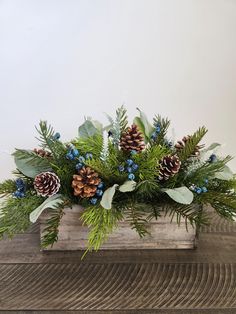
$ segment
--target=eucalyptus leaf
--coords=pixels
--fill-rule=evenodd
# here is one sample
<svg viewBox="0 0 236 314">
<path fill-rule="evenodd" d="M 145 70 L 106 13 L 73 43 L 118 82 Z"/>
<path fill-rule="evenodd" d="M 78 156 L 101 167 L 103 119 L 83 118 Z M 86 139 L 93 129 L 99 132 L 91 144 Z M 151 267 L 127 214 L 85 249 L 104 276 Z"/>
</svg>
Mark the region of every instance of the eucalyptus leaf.
<svg viewBox="0 0 236 314">
<path fill-rule="evenodd" d="M 112 207 L 112 203 L 113 197 L 116 191 L 116 189 L 119 185 L 118 184 L 114 184 L 114 185 L 106 190 L 103 195 L 100 203 L 103 208 L 107 209 L 111 209 Z"/>
<path fill-rule="evenodd" d="M 193 200 L 193 193 L 186 187 L 185 186 L 181 187 L 172 189 L 162 189 L 163 192 L 167 193 L 169 197 L 173 199 L 175 202 L 183 204 L 191 204 Z"/>
<path fill-rule="evenodd" d="M 57 194 L 48 198 L 39 206 L 32 212 L 30 213 L 30 217 L 29 217 L 31 222 L 34 223 L 35 223 L 41 214 L 45 209 L 49 208 L 53 209 L 58 207 L 57 206 L 63 203 L 64 202 L 62 198 L 61 194 Z"/>
<path fill-rule="evenodd" d="M 234 174 L 231 170 L 226 164 L 223 169 L 221 170 L 223 171 L 217 172 L 215 173 L 213 177 L 217 179 L 224 180 L 232 180 L 234 178 Z"/>
<path fill-rule="evenodd" d="M 26 176 L 32 178 L 33 178 L 40 173 L 52 170 L 49 163 L 46 159 L 40 158 L 36 158 L 30 155 L 31 153 L 32 155 L 32 151 L 22 150 L 18 150 L 13 154 L 15 163 L 18 170 Z M 25 152 L 25 156 L 23 156 L 23 152 Z"/>
<path fill-rule="evenodd" d="M 79 128 L 79 137 L 83 138 L 87 138 L 92 136 L 100 132 L 95 126 L 92 121 L 88 120 L 86 120 Z"/>
<path fill-rule="evenodd" d="M 138 108 L 137 109 L 140 113 L 140 119 L 144 127 L 144 131 L 147 138 L 149 139 L 154 130 L 154 128 L 149 122 L 147 117 L 145 113 Z"/>
<path fill-rule="evenodd" d="M 221 146 L 221 144 L 217 143 L 212 143 L 210 146 L 203 150 L 205 152 L 206 151 L 210 151 L 215 149 Z"/>
<path fill-rule="evenodd" d="M 127 181 L 119 187 L 119 191 L 122 192 L 130 192 L 134 190 L 136 186 L 137 183 L 135 181 L 131 180 L 130 180 L 128 181 Z"/>
<path fill-rule="evenodd" d="M 139 130 L 142 134 L 144 137 L 144 138 L 145 143 L 148 143 L 148 139 L 149 140 L 147 136 L 146 137 L 145 128 L 143 122 L 142 122 L 140 117 L 135 117 L 133 123 L 137 125 L 139 129 Z"/>
</svg>

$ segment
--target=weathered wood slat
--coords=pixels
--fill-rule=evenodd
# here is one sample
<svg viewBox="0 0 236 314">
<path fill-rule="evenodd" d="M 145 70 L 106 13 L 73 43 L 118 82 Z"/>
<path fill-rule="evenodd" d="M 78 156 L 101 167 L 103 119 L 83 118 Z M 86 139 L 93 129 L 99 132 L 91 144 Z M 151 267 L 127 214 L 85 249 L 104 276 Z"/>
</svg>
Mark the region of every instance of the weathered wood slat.
<svg viewBox="0 0 236 314">
<path fill-rule="evenodd" d="M 170 249 L 192 249 L 196 247 L 196 229 L 191 226 L 186 231 L 186 224 L 182 220 L 178 226 L 175 217 L 172 222 L 169 216 L 163 216 L 158 218 L 158 220 L 153 219 L 148 225 L 148 230 L 150 234 L 141 239 L 140 238 L 135 230 L 132 230 L 128 222 L 124 221 L 119 223 L 119 227 L 110 235 L 108 241 L 103 244 L 101 248 L 104 249 Z M 83 210 L 80 206 L 72 206 L 74 207 L 65 209 L 65 213 L 61 221 L 59 229 L 58 241 L 51 247 L 49 247 L 45 250 L 78 250 L 87 248 L 88 228 L 82 225 L 80 217 Z M 49 213 L 45 213 L 41 216 L 40 223 L 40 230 L 42 235 L 45 227 L 45 221 L 50 215 Z"/>
</svg>

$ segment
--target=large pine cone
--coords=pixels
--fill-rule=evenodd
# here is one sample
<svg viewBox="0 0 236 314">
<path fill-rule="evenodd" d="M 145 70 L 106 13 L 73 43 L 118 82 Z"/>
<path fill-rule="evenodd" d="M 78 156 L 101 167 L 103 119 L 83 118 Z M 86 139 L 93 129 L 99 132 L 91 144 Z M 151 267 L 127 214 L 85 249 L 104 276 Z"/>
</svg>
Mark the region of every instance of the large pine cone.
<svg viewBox="0 0 236 314">
<path fill-rule="evenodd" d="M 83 198 L 89 198 L 95 195 L 97 188 L 97 187 L 101 181 L 101 180 L 98 176 L 98 174 L 94 170 L 89 167 L 83 167 L 80 171 L 79 169 L 78 175 L 73 175 L 72 187 L 74 188 L 74 195 Z"/>
<path fill-rule="evenodd" d="M 130 127 L 128 127 L 128 129 L 122 134 L 120 142 L 120 146 L 122 150 L 127 151 L 131 151 L 133 150 L 138 152 L 142 151 L 145 147 L 144 141 L 144 137 L 143 137 L 141 132 L 138 130 L 138 126 L 134 124 Z"/>
<path fill-rule="evenodd" d="M 178 156 L 174 155 L 173 156 L 169 155 L 163 158 L 160 163 L 160 167 L 158 179 L 161 181 L 163 181 L 167 180 L 171 177 L 178 173 L 181 165 L 181 161 L 179 160 Z"/>
<path fill-rule="evenodd" d="M 177 153 L 183 149 L 188 141 L 192 138 L 191 137 L 189 134 L 188 136 L 184 136 L 182 140 L 183 141 L 178 141 L 175 145 L 175 146 Z M 205 146 L 203 145 L 196 145 L 194 151 L 191 156 L 192 157 L 198 157 L 200 153 L 200 149 L 201 149 Z"/>
<path fill-rule="evenodd" d="M 52 153 L 43 149 L 38 149 L 36 148 L 32 151 L 34 151 L 34 153 L 41 157 L 50 158 L 52 157 Z"/>
<path fill-rule="evenodd" d="M 34 180 L 34 187 L 38 194 L 44 197 L 48 196 L 48 197 L 53 195 L 57 193 L 59 191 L 60 187 L 60 180 L 58 176 L 54 173 L 50 172 L 44 172 L 37 175 Z"/>
</svg>

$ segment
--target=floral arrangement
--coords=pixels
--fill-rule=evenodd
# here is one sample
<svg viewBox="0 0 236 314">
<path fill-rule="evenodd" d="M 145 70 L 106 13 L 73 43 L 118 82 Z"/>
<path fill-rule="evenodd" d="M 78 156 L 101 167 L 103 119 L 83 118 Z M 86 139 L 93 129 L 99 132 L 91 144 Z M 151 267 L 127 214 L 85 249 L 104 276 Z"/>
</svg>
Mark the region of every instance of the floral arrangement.
<svg viewBox="0 0 236 314">
<path fill-rule="evenodd" d="M 215 143 L 206 148 L 200 143 L 207 131 L 205 127 L 201 127 L 193 134 L 187 136 L 175 143 L 167 138 L 167 133 L 170 121 L 159 116 L 155 116 L 151 124 L 145 114 L 138 109 L 139 113 L 130 127 L 126 110 L 123 106 L 118 108 L 114 118 L 107 116 L 109 123 L 104 127 L 100 122 L 87 118 L 83 124 L 78 128 L 78 136 L 67 144 L 60 140 L 60 134 L 44 121 L 41 121 L 37 129 L 40 147 L 32 150 L 16 149 L 13 154 L 16 165 L 16 180 L 6 180 L 0 184 L 0 195 L 5 198 L 1 206 L 0 225 L 0 237 L 6 235 L 10 237 L 17 233 L 27 230 L 30 224 L 35 222 L 46 208 L 50 213 L 41 241 L 43 247 L 51 245 L 57 240 L 60 221 L 67 208 L 79 203 L 84 209 L 81 218 L 89 228 L 88 250 L 93 249 L 97 250 L 121 220 L 125 219 L 130 223 L 130 227 L 138 232 L 140 237 L 144 237 L 148 232 L 147 226 L 151 219 L 157 219 L 163 213 L 177 218 L 178 222 L 182 219 L 194 226 L 199 226 L 210 222 L 202 205 L 210 204 L 220 216 L 233 220 L 236 212 L 236 179 L 226 164 L 231 160 L 230 156 L 223 158 L 216 154 L 220 144 Z"/>
</svg>

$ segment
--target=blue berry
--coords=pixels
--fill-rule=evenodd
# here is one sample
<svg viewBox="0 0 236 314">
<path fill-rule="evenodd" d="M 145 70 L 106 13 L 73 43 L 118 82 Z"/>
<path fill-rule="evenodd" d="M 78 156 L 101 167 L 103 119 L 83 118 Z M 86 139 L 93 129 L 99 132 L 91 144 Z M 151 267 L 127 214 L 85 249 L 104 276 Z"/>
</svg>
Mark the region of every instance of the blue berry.
<svg viewBox="0 0 236 314">
<path fill-rule="evenodd" d="M 136 155 L 137 153 L 137 151 L 135 150 L 131 150 L 131 155 Z"/>
<path fill-rule="evenodd" d="M 79 151 L 75 148 L 74 147 L 71 151 L 72 155 L 75 157 L 77 157 L 79 155 Z"/>
<path fill-rule="evenodd" d="M 69 153 L 66 154 L 66 158 L 69 160 L 74 160 L 74 158 L 75 158 L 73 154 L 69 152 Z"/>
<path fill-rule="evenodd" d="M 203 193 L 206 193 L 208 190 L 205 186 L 201 188 Z"/>
<path fill-rule="evenodd" d="M 15 182 L 17 187 L 19 187 L 24 186 L 24 182 L 21 178 L 17 178 Z"/>
<path fill-rule="evenodd" d="M 60 138 L 60 133 L 56 132 L 53 137 L 54 140 L 59 140 Z"/>
<path fill-rule="evenodd" d="M 134 163 L 132 166 L 132 170 L 135 171 L 137 171 L 139 167 L 138 165 Z"/>
<path fill-rule="evenodd" d="M 118 168 L 119 171 L 122 172 L 125 170 L 125 169 L 123 165 L 119 165 Z"/>
<path fill-rule="evenodd" d="M 104 187 L 104 183 L 102 182 L 100 182 L 97 187 L 99 189 L 103 189 Z"/>
<path fill-rule="evenodd" d="M 195 191 L 197 194 L 201 194 L 202 193 L 202 189 L 200 187 L 196 187 L 195 190 Z"/>
<path fill-rule="evenodd" d="M 80 161 L 78 162 L 84 163 L 85 162 L 85 158 L 83 156 L 79 156 L 78 160 Z"/>
<path fill-rule="evenodd" d="M 210 180 L 206 179 L 204 181 L 207 185 L 209 181 Z"/>
<path fill-rule="evenodd" d="M 132 166 L 133 162 L 134 163 L 132 159 L 128 159 L 127 158 L 126 163 L 128 166 Z"/>
<path fill-rule="evenodd" d="M 100 197 L 103 195 L 103 191 L 99 189 L 97 189 L 96 194 L 99 198 Z"/>
<path fill-rule="evenodd" d="M 128 173 L 132 173 L 133 169 L 132 171 L 132 167 L 127 167 L 126 169 Z"/>
<path fill-rule="evenodd" d="M 133 173 L 129 173 L 128 178 L 130 180 L 134 180 L 135 179 L 135 175 Z"/>
<path fill-rule="evenodd" d="M 14 192 L 13 195 L 14 197 L 19 198 L 23 198 L 25 195 L 26 194 L 22 192 L 18 190 Z"/>
<path fill-rule="evenodd" d="M 75 167 L 76 169 L 77 170 L 83 169 L 81 168 L 85 165 L 82 163 L 77 163 Z"/>
<path fill-rule="evenodd" d="M 160 125 L 157 125 L 156 128 L 156 133 L 160 133 L 161 129 Z"/>
<path fill-rule="evenodd" d="M 96 204 L 98 199 L 94 197 L 90 199 L 90 203 L 94 205 Z"/>
<path fill-rule="evenodd" d="M 209 158 L 209 162 L 212 163 L 217 161 L 217 156 L 214 154 L 212 154 Z"/>
<path fill-rule="evenodd" d="M 154 131 L 151 135 L 151 139 L 155 141 L 157 138 L 157 133 L 155 132 Z"/>
<path fill-rule="evenodd" d="M 93 154 L 91 153 L 86 153 L 85 156 L 86 159 L 92 159 L 93 158 Z"/>
</svg>

